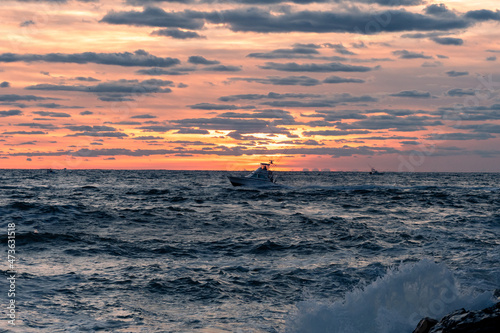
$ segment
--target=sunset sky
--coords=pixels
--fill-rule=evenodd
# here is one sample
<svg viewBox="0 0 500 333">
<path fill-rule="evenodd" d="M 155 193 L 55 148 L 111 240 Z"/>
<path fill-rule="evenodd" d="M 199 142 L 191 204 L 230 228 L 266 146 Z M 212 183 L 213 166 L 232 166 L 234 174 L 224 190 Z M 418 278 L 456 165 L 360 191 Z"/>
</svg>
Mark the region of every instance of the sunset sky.
<svg viewBox="0 0 500 333">
<path fill-rule="evenodd" d="M 155 0 L 1 0 L 0 5 L 0 168 L 251 170 L 261 161 L 275 160 L 279 170 L 299 170 L 366 171 L 373 167 L 385 171 L 500 171 L 500 7 L 497 0 L 440 2 L 415 0 Z"/>
</svg>

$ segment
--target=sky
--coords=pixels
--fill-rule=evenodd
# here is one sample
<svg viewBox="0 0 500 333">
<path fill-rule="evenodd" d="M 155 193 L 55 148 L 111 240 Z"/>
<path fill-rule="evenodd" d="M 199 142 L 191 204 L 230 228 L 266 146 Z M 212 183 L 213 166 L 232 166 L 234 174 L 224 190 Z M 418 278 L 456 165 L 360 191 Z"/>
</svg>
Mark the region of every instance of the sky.
<svg viewBox="0 0 500 333">
<path fill-rule="evenodd" d="M 60 0 L 1 0 L 0 8 L 0 168 L 106 169 L 254 170 L 260 162 L 275 161 L 277 170 L 368 171 L 372 167 L 382 171 L 424 172 L 500 172 L 500 6 L 496 0 L 475 1 L 369 0 Z"/>
</svg>

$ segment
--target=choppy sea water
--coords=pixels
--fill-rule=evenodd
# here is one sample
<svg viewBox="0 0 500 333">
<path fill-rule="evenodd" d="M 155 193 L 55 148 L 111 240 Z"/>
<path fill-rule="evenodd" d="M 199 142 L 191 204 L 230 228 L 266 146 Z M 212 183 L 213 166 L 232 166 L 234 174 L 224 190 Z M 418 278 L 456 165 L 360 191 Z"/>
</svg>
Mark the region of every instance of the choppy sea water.
<svg viewBox="0 0 500 333">
<path fill-rule="evenodd" d="M 437 318 L 456 308 L 480 308 L 493 303 L 493 292 L 500 287 L 500 174 L 402 173 L 369 174 L 334 172 L 282 172 L 278 178 L 281 187 L 263 188 L 234 188 L 227 179 L 228 172 L 195 171 L 86 171 L 0 170 L 0 238 L 4 255 L 1 272 L 4 280 L 9 276 L 6 257 L 8 223 L 16 223 L 16 291 L 17 319 L 15 328 L 7 324 L 7 283 L 1 285 L 2 318 L 0 328 L 8 332 L 372 332 L 411 332 L 420 318 L 427 316 Z"/>
</svg>

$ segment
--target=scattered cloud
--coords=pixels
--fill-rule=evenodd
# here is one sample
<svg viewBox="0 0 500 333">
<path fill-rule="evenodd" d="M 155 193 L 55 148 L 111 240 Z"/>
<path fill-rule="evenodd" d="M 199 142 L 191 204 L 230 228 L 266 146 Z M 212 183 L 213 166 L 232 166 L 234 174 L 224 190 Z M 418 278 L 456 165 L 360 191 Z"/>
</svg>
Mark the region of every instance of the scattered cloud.
<svg viewBox="0 0 500 333">
<path fill-rule="evenodd" d="M 195 39 L 206 38 L 206 37 L 199 35 L 197 32 L 193 31 L 182 30 L 175 28 L 169 28 L 165 29 L 162 29 L 156 30 L 151 33 L 152 36 L 160 36 L 171 37 L 177 39 Z"/>
<path fill-rule="evenodd" d="M 132 119 L 153 119 L 158 117 L 153 115 L 147 114 L 142 114 L 140 115 L 136 115 L 129 117 Z"/>
<path fill-rule="evenodd" d="M 190 56 L 188 60 L 188 62 L 193 64 L 200 65 L 213 65 L 220 64 L 220 62 L 216 60 L 209 60 L 205 58 L 202 56 Z"/>
<path fill-rule="evenodd" d="M 69 54 L 58 53 L 42 54 L 24 54 L 6 53 L 0 54 L 0 62 L 29 62 L 73 63 L 82 64 L 93 63 L 97 64 L 123 66 L 162 67 L 169 67 L 180 64 L 179 60 L 175 58 L 165 57 L 157 57 L 143 50 L 137 50 L 132 53 L 128 52 L 118 53 L 101 53 L 89 52 Z"/>
<path fill-rule="evenodd" d="M 413 90 L 405 90 L 407 91 L 402 91 L 397 93 L 391 94 L 389 94 L 389 96 L 398 97 L 417 98 L 430 98 L 432 97 L 430 93 L 428 92 Z"/>
<path fill-rule="evenodd" d="M 0 111 L 0 117 L 7 117 L 14 116 L 18 116 L 23 114 L 22 111 L 18 110 L 9 110 L 7 111 Z"/>
<path fill-rule="evenodd" d="M 421 52 L 419 53 L 406 50 L 397 50 L 392 52 L 394 55 L 399 56 L 400 59 L 431 59 L 434 57 L 424 55 L 423 52 Z"/>
<path fill-rule="evenodd" d="M 349 65 L 338 63 L 318 64 L 314 63 L 308 64 L 286 63 L 286 64 L 270 62 L 266 62 L 265 66 L 259 66 L 260 68 L 265 69 L 271 69 L 280 71 L 297 72 L 368 72 L 374 69 L 370 67 L 362 66 Z"/>
<path fill-rule="evenodd" d="M 267 94 L 244 94 L 225 96 L 219 98 L 220 101 L 226 101 L 249 100 L 272 99 L 298 98 L 315 98 L 320 97 L 323 95 L 315 94 L 293 93 L 280 93 L 270 92 Z"/>
<path fill-rule="evenodd" d="M 469 75 L 469 72 L 467 71 L 455 71 L 454 70 L 450 71 L 446 72 L 446 73 L 448 76 L 453 77 L 465 76 Z"/>
<path fill-rule="evenodd" d="M 240 81 L 253 82 L 262 84 L 281 85 L 292 85 L 309 86 L 313 86 L 320 85 L 322 81 L 306 76 L 291 76 L 285 77 L 271 76 L 267 76 L 267 78 L 231 78 L 230 81 Z"/>
<path fill-rule="evenodd" d="M 40 111 L 35 111 L 34 114 L 37 114 L 44 117 L 59 118 L 67 118 L 72 116 L 68 113 L 58 112 Z"/>
<path fill-rule="evenodd" d="M 459 38 L 445 37 L 433 37 L 435 38 L 431 38 L 431 40 L 439 44 L 444 45 L 454 45 L 458 46 L 463 45 L 464 41 L 463 40 Z"/>
<path fill-rule="evenodd" d="M 353 78 L 344 78 L 336 76 L 331 76 L 322 81 L 324 82 L 322 83 L 364 83 L 365 81 L 365 80 Z"/>
<path fill-rule="evenodd" d="M 192 105 L 188 105 L 191 109 L 212 110 L 229 110 L 248 109 L 253 109 L 256 107 L 252 106 L 242 106 L 230 105 L 222 104 L 202 103 L 197 103 L 199 104 Z"/>
</svg>

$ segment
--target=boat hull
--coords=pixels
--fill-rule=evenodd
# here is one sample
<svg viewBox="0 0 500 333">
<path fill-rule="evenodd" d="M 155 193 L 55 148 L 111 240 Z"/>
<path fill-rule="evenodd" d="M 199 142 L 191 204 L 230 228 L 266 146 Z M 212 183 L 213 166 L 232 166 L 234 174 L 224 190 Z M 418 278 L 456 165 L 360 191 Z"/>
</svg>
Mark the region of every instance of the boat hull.
<svg viewBox="0 0 500 333">
<path fill-rule="evenodd" d="M 229 180 L 233 186 L 271 186 L 275 185 L 274 183 L 269 180 L 263 179 L 258 179 L 246 177 L 238 177 L 228 176 Z"/>
</svg>

